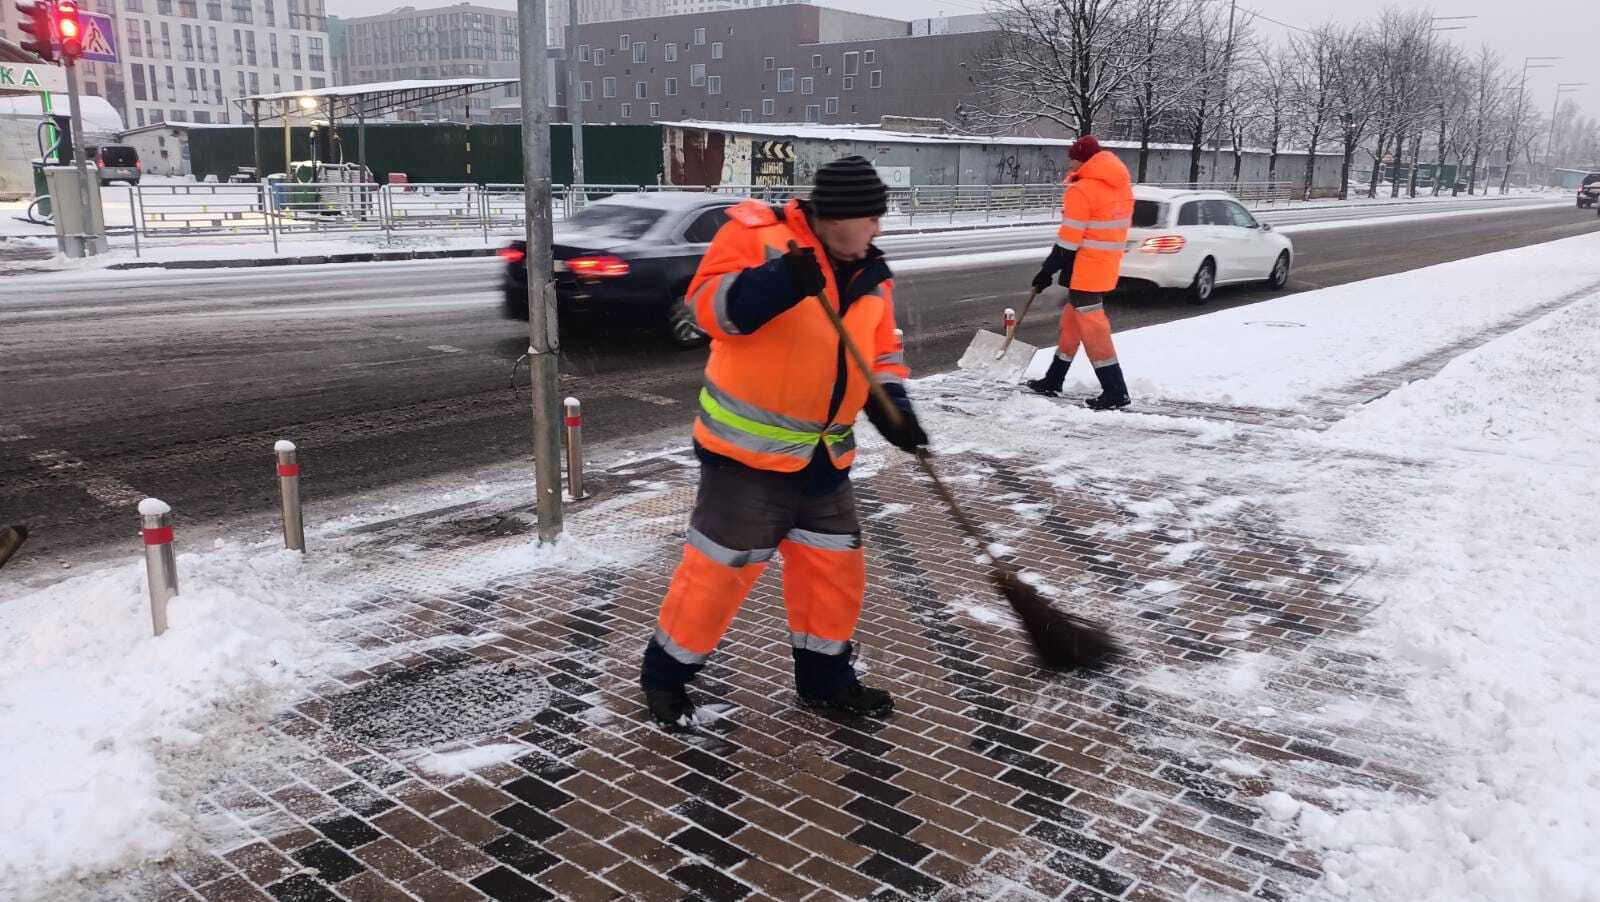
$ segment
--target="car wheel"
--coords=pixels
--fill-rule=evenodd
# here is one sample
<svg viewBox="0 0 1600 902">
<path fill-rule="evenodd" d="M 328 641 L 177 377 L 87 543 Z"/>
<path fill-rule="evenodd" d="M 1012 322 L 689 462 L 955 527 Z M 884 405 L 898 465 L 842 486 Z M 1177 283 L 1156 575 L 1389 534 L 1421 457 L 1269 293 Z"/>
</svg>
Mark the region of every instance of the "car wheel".
<svg viewBox="0 0 1600 902">
<path fill-rule="evenodd" d="M 667 317 L 668 334 L 674 344 L 681 348 L 694 348 L 706 344 L 709 339 L 705 332 L 699 327 L 686 304 L 684 296 L 678 296 L 673 301 Z"/>
<path fill-rule="evenodd" d="M 1268 279 L 1268 286 L 1274 290 L 1280 290 L 1284 288 L 1289 280 L 1290 266 L 1290 256 L 1288 251 L 1282 251 L 1278 257 Z"/>
<path fill-rule="evenodd" d="M 1201 265 L 1187 291 L 1189 299 L 1196 304 L 1205 304 L 1210 301 L 1214 293 L 1216 285 L 1216 269 L 1215 264 L 1209 257 Z"/>
</svg>

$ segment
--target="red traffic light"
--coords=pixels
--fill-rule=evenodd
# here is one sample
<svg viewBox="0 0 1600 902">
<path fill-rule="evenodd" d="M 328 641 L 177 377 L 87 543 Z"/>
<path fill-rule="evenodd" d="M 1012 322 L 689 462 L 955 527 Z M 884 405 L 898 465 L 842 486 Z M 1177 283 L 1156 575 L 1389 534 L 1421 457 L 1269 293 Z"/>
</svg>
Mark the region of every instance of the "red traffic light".
<svg viewBox="0 0 1600 902">
<path fill-rule="evenodd" d="M 82 29 L 79 17 L 79 10 L 76 0 L 56 0 L 55 6 L 56 12 L 56 31 L 59 38 L 63 58 L 70 60 L 75 59 L 82 53 Z"/>
<path fill-rule="evenodd" d="M 20 43 L 21 48 L 37 55 L 44 61 L 49 62 L 55 59 L 54 43 L 51 25 L 51 10 L 49 2 L 28 2 L 17 0 L 14 5 L 19 14 L 19 29 L 28 37 Z"/>
</svg>

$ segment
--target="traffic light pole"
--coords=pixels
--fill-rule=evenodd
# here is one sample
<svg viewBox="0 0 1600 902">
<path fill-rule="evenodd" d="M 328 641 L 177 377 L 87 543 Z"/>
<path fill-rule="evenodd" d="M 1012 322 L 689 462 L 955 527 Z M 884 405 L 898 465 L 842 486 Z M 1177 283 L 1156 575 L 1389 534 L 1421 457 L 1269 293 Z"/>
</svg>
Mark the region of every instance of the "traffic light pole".
<svg viewBox="0 0 1600 902">
<path fill-rule="evenodd" d="M 79 256 L 91 256 L 98 252 L 98 235 L 95 230 L 86 162 L 78 78 L 75 59 L 68 57 L 63 61 L 66 74 L 71 122 L 71 140 L 77 177 L 82 229 L 79 234 L 71 237 L 79 242 Z"/>
</svg>

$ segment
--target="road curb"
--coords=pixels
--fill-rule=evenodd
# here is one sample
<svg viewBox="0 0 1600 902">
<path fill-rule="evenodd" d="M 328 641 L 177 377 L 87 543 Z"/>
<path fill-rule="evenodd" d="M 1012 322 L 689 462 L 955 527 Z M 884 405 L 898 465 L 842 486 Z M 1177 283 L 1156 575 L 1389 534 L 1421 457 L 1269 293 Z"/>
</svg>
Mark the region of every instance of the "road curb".
<svg viewBox="0 0 1600 902">
<path fill-rule="evenodd" d="M 494 256 L 497 248 L 474 248 L 459 250 L 433 250 L 348 253 L 270 258 L 249 258 L 218 260 L 143 261 L 112 264 L 105 268 L 113 270 L 128 270 L 157 268 L 172 269 L 247 268 L 255 267 L 311 265 L 341 263 L 385 262 L 455 258 L 472 258 Z"/>
</svg>

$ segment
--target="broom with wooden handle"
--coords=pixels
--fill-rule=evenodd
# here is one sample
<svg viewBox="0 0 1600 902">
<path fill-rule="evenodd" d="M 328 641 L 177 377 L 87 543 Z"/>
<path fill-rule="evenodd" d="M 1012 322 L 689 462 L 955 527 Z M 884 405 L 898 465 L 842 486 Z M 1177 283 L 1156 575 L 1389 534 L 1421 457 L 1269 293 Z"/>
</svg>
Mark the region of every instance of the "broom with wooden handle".
<svg viewBox="0 0 1600 902">
<path fill-rule="evenodd" d="M 963 532 L 978 545 L 990 562 L 991 580 L 1025 627 L 1037 655 L 1047 668 L 1057 670 L 1095 667 L 1119 653 L 1118 644 L 1099 626 L 1056 609 L 1033 587 L 1022 581 L 1016 568 L 1000 560 L 991 550 L 991 543 L 974 521 L 968 517 L 934 467 L 930 451 L 924 448 L 917 451 L 915 456 L 923 472 L 929 477 L 941 499 Z M 888 419 L 897 426 L 905 422 L 904 415 L 876 377 L 869 363 L 847 331 L 841 318 L 824 296 L 815 295 L 856 366 L 867 381 L 871 395 L 884 410 Z"/>
</svg>

